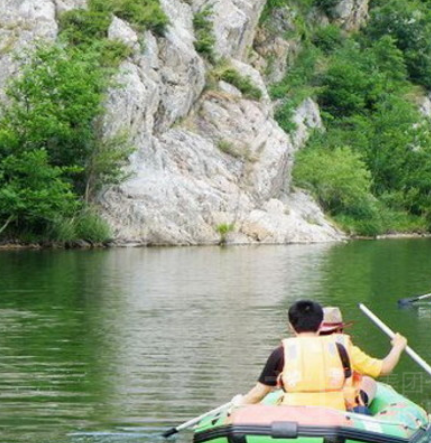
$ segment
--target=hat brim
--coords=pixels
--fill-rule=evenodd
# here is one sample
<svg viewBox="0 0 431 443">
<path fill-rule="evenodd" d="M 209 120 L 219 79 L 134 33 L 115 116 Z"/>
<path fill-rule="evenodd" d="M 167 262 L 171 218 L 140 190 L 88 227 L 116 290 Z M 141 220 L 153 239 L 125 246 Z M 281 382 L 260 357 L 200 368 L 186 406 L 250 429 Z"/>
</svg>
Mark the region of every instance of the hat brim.
<svg viewBox="0 0 431 443">
<path fill-rule="evenodd" d="M 347 323 L 342 322 L 338 322 L 336 323 L 323 323 L 319 331 L 320 332 L 329 332 L 334 331 L 338 329 L 343 329 L 352 326 L 353 322 L 345 322 Z"/>
</svg>

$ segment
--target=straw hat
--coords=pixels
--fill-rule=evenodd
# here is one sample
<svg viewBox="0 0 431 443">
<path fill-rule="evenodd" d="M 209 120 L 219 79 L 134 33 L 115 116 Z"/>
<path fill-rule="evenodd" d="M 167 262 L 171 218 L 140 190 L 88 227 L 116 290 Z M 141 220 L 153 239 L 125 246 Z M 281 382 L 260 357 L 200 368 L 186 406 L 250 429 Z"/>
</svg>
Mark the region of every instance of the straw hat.
<svg viewBox="0 0 431 443">
<path fill-rule="evenodd" d="M 323 309 L 324 315 L 323 322 L 321 327 L 320 332 L 329 332 L 337 330 L 337 329 L 346 327 L 351 325 L 351 323 L 344 323 L 340 309 L 337 307 L 325 307 Z"/>
</svg>

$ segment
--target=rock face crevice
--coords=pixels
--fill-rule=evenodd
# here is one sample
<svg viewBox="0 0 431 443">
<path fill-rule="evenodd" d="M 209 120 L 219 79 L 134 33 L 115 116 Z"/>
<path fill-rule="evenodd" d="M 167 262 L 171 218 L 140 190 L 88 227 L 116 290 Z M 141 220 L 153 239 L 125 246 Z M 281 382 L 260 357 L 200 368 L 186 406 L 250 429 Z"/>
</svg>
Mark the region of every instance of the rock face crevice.
<svg viewBox="0 0 431 443">
<path fill-rule="evenodd" d="M 296 243 L 338 241 L 344 236 L 329 222 L 313 199 L 302 191 L 292 188 L 291 175 L 295 152 L 303 146 L 311 130 L 322 126 L 317 105 L 309 98 L 300 105 L 295 114 L 296 132 L 290 135 L 281 130 L 273 117 L 273 106 L 268 97 L 265 82 L 260 73 L 248 63 L 248 55 L 257 31 L 257 24 L 266 0 L 231 0 L 203 1 L 160 0 L 171 23 L 165 36 L 157 38 L 148 31 L 141 37 L 123 20 L 114 18 L 109 31 L 110 37 L 120 39 L 133 49 L 133 55 L 121 65 L 116 81 L 121 87 L 110 90 L 106 102 L 105 126 L 107 134 L 127 129 L 136 150 L 129 160 L 130 178 L 122 184 L 105 189 L 100 196 L 100 212 L 111 226 L 117 243 L 138 245 L 159 244 L 215 244 L 220 243 L 222 228 L 228 231 L 222 240 L 232 243 Z M 1 11 L 8 11 L 2 18 L 0 36 L 10 38 L 12 23 L 17 23 L 17 41 L 12 45 L 16 51 L 40 38 L 55 41 L 57 30 L 56 16 L 62 11 L 85 6 L 84 0 L 0 0 Z M 216 40 L 215 49 L 218 55 L 225 58 L 241 75 L 250 77 L 263 93 L 259 101 L 248 99 L 234 86 L 220 81 L 213 89 L 207 89 L 206 76 L 210 68 L 194 48 L 193 14 L 210 3 L 213 7 L 213 21 Z M 0 82 L 15 72 L 10 51 L 0 52 Z"/>
</svg>

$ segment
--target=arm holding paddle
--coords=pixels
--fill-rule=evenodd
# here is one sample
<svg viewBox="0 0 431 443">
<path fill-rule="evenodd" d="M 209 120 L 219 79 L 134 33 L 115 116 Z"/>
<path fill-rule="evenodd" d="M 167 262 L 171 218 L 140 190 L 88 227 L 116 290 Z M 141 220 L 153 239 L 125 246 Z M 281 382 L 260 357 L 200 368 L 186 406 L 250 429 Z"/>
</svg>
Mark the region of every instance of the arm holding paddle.
<svg viewBox="0 0 431 443">
<path fill-rule="evenodd" d="M 265 385 L 259 382 L 246 394 L 244 395 L 239 394 L 232 398 L 231 402 L 232 402 L 233 406 L 239 406 L 247 404 L 254 404 L 258 403 L 263 400 L 267 394 L 268 394 L 275 389 L 271 386 Z"/>
<path fill-rule="evenodd" d="M 384 332 L 391 338 L 394 338 L 396 334 L 384 323 L 375 315 L 363 304 L 359 304 L 359 307 L 364 314 L 373 322 Z M 405 346 L 406 353 L 431 376 L 431 368 L 426 361 L 425 361 L 412 349 L 409 346 Z"/>
<path fill-rule="evenodd" d="M 407 346 L 407 342 L 406 338 L 401 335 L 397 333 L 391 340 L 392 348 L 388 355 L 381 361 L 383 362 L 380 375 L 383 376 L 390 374 L 397 364 L 402 353 Z"/>
</svg>

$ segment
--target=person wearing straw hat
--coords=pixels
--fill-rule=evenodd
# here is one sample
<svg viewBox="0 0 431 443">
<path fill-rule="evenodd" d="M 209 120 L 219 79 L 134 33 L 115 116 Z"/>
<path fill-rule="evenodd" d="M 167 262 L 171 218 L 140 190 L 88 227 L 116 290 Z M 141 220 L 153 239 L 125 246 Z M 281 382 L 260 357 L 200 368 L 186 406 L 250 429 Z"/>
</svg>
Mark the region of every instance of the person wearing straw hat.
<svg viewBox="0 0 431 443">
<path fill-rule="evenodd" d="M 353 345 L 350 336 L 344 333 L 345 328 L 351 326 L 352 322 L 344 323 L 340 309 L 337 307 L 323 307 L 324 316 L 320 331 L 321 336 L 333 335 L 340 344 L 347 349 L 352 371 L 352 376 L 346 382 L 344 391 L 347 408 L 356 412 L 368 413 L 368 407 L 375 395 L 377 387 L 374 378 L 382 375 L 386 375 L 390 374 L 398 362 L 400 356 L 407 344 L 407 340 L 397 333 L 392 342 L 392 349 L 388 355 L 383 359 L 377 359 L 369 356 L 358 347 Z"/>
</svg>

